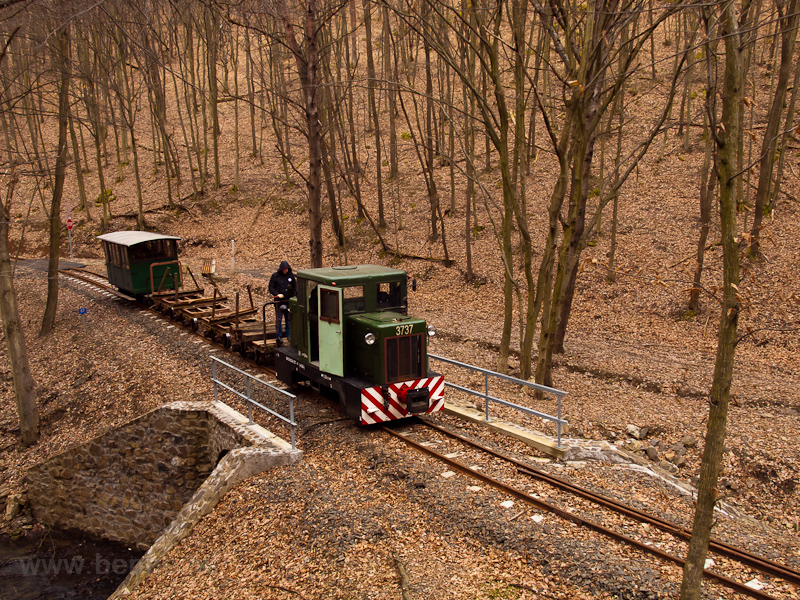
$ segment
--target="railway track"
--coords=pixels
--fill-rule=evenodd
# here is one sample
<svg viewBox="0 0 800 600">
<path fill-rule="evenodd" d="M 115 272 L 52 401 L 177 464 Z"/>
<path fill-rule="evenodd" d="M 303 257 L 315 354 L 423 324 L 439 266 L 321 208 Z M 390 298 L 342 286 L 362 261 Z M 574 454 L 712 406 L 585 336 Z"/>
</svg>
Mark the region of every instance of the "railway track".
<svg viewBox="0 0 800 600">
<path fill-rule="evenodd" d="M 468 448 L 468 452 L 477 452 L 495 459 L 502 467 L 492 468 L 492 472 L 510 469 L 516 474 L 534 478 L 538 481 L 559 491 L 581 499 L 627 519 L 646 524 L 673 536 L 681 545 L 691 538 L 690 531 L 661 517 L 645 512 L 566 481 L 447 429 L 421 419 L 417 418 L 413 426 L 429 428 L 449 438 L 457 447 Z M 614 528 L 602 524 L 596 519 L 590 519 L 555 505 L 485 472 L 471 467 L 455 458 L 467 454 L 449 447 L 447 453 L 440 452 L 386 425 L 383 430 L 407 444 L 416 450 L 434 458 L 451 468 L 523 502 L 573 523 L 666 561 L 682 567 L 685 561 L 680 557 L 660 549 L 652 540 L 641 540 L 619 532 Z M 795 586 L 800 586 L 800 571 L 757 555 L 719 540 L 712 539 L 709 548 L 709 556 L 719 556 L 733 562 Z M 704 576 L 736 592 L 761 600 L 776 600 L 776 596 L 748 586 L 730 576 L 706 568 Z"/>
<path fill-rule="evenodd" d="M 107 293 L 126 300 L 136 303 L 136 298 L 125 294 L 118 291 L 115 287 L 111 286 L 106 277 L 94 273 L 83 269 L 76 268 L 60 269 L 61 275 L 68 277 L 82 283 L 82 284 L 92 286 L 102 292 Z"/>
<path fill-rule="evenodd" d="M 419 418 L 415 418 L 414 425 L 432 429 L 461 446 L 493 458 L 515 474 L 533 478 L 550 487 L 638 523 L 644 523 L 672 536 L 682 545 L 691 538 L 691 532 L 684 527 L 573 484 L 449 430 Z M 653 541 L 637 539 L 602 524 L 595 519 L 589 519 L 545 501 L 519 488 L 455 460 L 454 451 L 443 454 L 387 426 L 382 426 L 383 430 L 417 450 L 432 457 L 453 469 L 497 489 L 506 494 L 541 510 L 549 512 L 565 520 L 652 555 L 662 560 L 682 567 L 684 562 L 682 558 L 658 548 Z M 128 301 L 179 329 L 204 341 L 208 346 L 221 351 L 234 352 L 230 347 L 199 332 L 189 324 L 146 306 L 134 298 L 121 293 L 111 286 L 105 277 L 80 269 L 61 270 L 62 275 L 106 293 Z M 795 586 L 800 586 L 800 571 L 713 538 L 708 552 Z M 736 592 L 761 600 L 777 600 L 777 597 L 747 586 L 732 577 L 706 569 L 703 575 Z M 250 367 L 272 377 L 276 376 L 273 370 L 246 357 L 241 357 Z"/>
<path fill-rule="evenodd" d="M 190 324 L 174 318 L 172 314 L 167 314 L 146 305 L 135 298 L 120 292 L 108 282 L 106 277 L 81 269 L 64 269 L 60 271 L 61 275 L 75 280 L 84 285 L 90 286 L 101 292 L 106 293 L 130 302 L 138 308 L 147 311 L 154 316 L 163 320 L 181 331 L 194 336 L 216 350 L 233 352 L 223 339 L 219 341 L 205 335 Z M 272 377 L 276 376 L 275 371 L 271 369 L 239 355 L 241 359 L 245 360 L 250 367 Z"/>
</svg>

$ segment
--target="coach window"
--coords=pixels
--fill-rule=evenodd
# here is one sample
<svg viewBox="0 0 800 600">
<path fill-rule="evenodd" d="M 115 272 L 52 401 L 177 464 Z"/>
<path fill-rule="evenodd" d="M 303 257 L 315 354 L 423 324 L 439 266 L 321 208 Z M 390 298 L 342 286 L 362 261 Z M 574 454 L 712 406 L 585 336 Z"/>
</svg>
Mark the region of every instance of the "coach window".
<svg viewBox="0 0 800 600">
<path fill-rule="evenodd" d="M 126 249 L 120 246 L 116 245 L 111 245 L 110 248 L 111 262 L 116 266 L 126 266 Z"/>
</svg>

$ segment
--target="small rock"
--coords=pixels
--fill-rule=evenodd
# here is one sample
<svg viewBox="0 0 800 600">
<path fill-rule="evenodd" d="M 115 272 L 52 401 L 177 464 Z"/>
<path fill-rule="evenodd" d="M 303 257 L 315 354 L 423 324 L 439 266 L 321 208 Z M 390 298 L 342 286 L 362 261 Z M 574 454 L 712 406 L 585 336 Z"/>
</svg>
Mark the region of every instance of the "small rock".
<svg viewBox="0 0 800 600">
<path fill-rule="evenodd" d="M 649 459 L 653 461 L 657 461 L 658 459 L 658 452 L 656 448 L 651 446 L 645 448 L 645 453 Z"/>
<path fill-rule="evenodd" d="M 676 443 L 671 446 L 670 450 L 674 452 L 678 455 L 683 456 L 685 455 L 687 451 L 685 446 L 681 443 Z"/>
<path fill-rule="evenodd" d="M 21 498 L 17 495 L 9 495 L 6 501 L 5 516 L 6 520 L 12 520 L 18 516 L 21 512 L 22 506 Z"/>
<path fill-rule="evenodd" d="M 640 439 L 640 428 L 634 425 L 630 424 L 626 426 L 626 433 L 631 437 L 635 439 Z"/>
<path fill-rule="evenodd" d="M 636 440 L 626 440 L 624 447 L 626 451 L 632 452 L 636 452 L 641 451 L 642 445 L 640 441 Z"/>
<path fill-rule="evenodd" d="M 671 473 L 675 473 L 678 469 L 677 466 L 667 460 L 662 459 L 658 464 L 659 467 Z"/>
<path fill-rule="evenodd" d="M 693 448 L 697 446 L 697 440 L 694 436 L 690 435 L 685 435 L 681 440 L 682 445 L 688 448 Z"/>
<path fill-rule="evenodd" d="M 687 462 L 685 458 L 684 457 L 680 455 L 676 455 L 672 461 L 678 468 L 685 466 Z"/>
<path fill-rule="evenodd" d="M 641 427 L 639 431 L 639 435 L 638 439 L 642 440 L 646 439 L 647 436 L 649 432 L 649 428 L 646 426 L 642 427 Z"/>
</svg>

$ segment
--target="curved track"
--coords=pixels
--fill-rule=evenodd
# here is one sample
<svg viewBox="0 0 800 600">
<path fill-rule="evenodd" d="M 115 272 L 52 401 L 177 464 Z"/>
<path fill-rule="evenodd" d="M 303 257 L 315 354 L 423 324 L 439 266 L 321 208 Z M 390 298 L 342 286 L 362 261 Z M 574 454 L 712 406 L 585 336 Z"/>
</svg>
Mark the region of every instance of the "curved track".
<svg viewBox="0 0 800 600">
<path fill-rule="evenodd" d="M 472 448 L 513 466 L 517 472 L 532 477 L 564 492 L 582 498 L 628 518 L 651 525 L 684 541 L 690 540 L 691 532 L 680 526 L 654 515 L 649 514 L 543 472 L 513 458 L 439 426 L 417 418 L 415 423 L 434 430 Z M 658 549 L 651 543 L 643 542 L 548 503 L 508 484 L 467 466 L 451 457 L 440 453 L 386 426 L 382 429 L 418 450 L 471 477 L 535 507 L 552 513 L 566 520 L 653 555 L 682 567 L 685 561 L 681 558 Z M 800 572 L 785 565 L 779 564 L 740 548 L 712 539 L 708 550 L 753 569 L 796 585 L 800 585 Z M 721 584 L 739 593 L 762 600 L 775 600 L 775 597 L 714 571 L 704 570 L 704 577 L 715 580 Z"/>
<path fill-rule="evenodd" d="M 529 476 L 571 495 L 576 496 L 628 518 L 653 526 L 684 541 L 689 541 L 692 532 L 681 526 L 596 493 L 544 472 L 502 453 L 434 424 L 416 417 L 405 422 L 430 428 L 477 451 L 487 454 L 515 468 L 517 473 Z M 548 503 L 508 484 L 469 467 L 424 445 L 417 442 L 387 426 L 381 426 L 383 430 L 421 452 L 437 459 L 450 467 L 539 509 L 550 512 L 568 521 L 587 528 L 682 567 L 685 560 L 656 548 L 652 543 L 643 542 Z M 780 564 L 718 540 L 712 539 L 708 551 L 724 556 L 733 561 L 800 587 L 800 572 L 788 566 Z M 82 269 L 64 269 L 61 274 L 131 302 L 142 308 L 148 308 L 134 298 L 121 293 L 109 284 L 106 278 Z M 703 575 L 737 592 L 761 600 L 777 600 L 773 596 L 747 586 L 729 577 L 706 569 Z M 159 311 L 148 309 L 154 314 L 187 332 L 192 333 L 215 349 L 233 352 L 229 347 L 203 335 L 190 326 L 171 318 Z M 251 367 L 274 377 L 274 371 L 246 357 L 242 357 Z"/>
</svg>

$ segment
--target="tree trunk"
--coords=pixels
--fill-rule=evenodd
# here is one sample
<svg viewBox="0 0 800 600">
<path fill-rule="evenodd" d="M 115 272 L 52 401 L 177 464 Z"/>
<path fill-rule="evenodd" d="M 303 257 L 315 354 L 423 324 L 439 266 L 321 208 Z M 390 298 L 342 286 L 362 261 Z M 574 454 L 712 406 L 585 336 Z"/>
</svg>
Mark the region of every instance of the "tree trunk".
<svg viewBox="0 0 800 600">
<path fill-rule="evenodd" d="M 304 38 L 304 48 L 300 46 L 295 37 L 294 28 L 283 0 L 278 3 L 279 14 L 284 26 L 287 45 L 293 54 L 302 86 L 309 148 L 309 175 L 307 181 L 310 236 L 309 243 L 311 268 L 323 267 L 321 192 L 322 136 L 317 104 L 317 93 L 320 83 L 318 79 L 318 56 L 317 41 L 318 29 L 316 21 L 317 11 L 316 0 L 306 0 L 305 7 Z"/>
<path fill-rule="evenodd" d="M 774 171 L 778 133 L 794 52 L 795 41 L 797 34 L 798 12 L 798 0 L 789 0 L 788 7 L 780 1 L 776 3 L 781 31 L 781 58 L 778 79 L 761 148 L 759 179 L 755 198 L 749 252 L 753 256 L 758 254 L 760 245 L 760 231 L 764 213 L 772 208 L 769 205 L 770 190 Z"/>
<path fill-rule="evenodd" d="M 735 182 L 739 172 L 737 162 L 738 139 L 740 135 L 739 116 L 742 87 L 741 52 L 735 4 L 722 5 L 722 24 L 726 50 L 726 63 L 722 99 L 723 104 L 722 125 L 714 132 L 718 149 L 717 174 L 719 181 L 721 232 L 723 255 L 723 295 L 718 336 L 718 344 L 714 374 L 709 400 L 710 406 L 692 533 L 684 568 L 680 596 L 681 600 L 698 600 L 702 597 L 701 587 L 704 565 L 713 523 L 713 511 L 718 496 L 717 485 L 723 455 L 730 390 L 733 372 L 737 327 L 740 305 L 738 290 L 739 278 L 739 245 L 737 241 Z"/>
<path fill-rule="evenodd" d="M 9 357 L 14 385 L 17 410 L 23 445 L 28 446 L 35 444 L 39 437 L 39 415 L 35 387 L 28 360 L 26 345 L 18 308 L 9 251 L 9 224 L 11 216 L 11 204 L 16 177 L 12 166 L 9 186 L 6 192 L 6 202 L 0 201 L 0 314 Z"/>
<path fill-rule="evenodd" d="M 430 45 L 427 40 L 424 40 L 424 45 L 426 72 L 426 116 L 425 139 L 425 168 L 428 173 L 428 186 L 430 210 L 430 222 L 431 226 L 430 239 L 435 242 L 438 238 L 437 215 L 439 201 L 439 197 L 434 178 L 434 161 L 433 157 L 434 145 L 433 116 L 434 109 L 433 104 L 433 90 L 431 68 L 430 49 Z"/>
<path fill-rule="evenodd" d="M 375 150 L 376 178 L 378 209 L 378 225 L 381 229 L 386 227 L 384 208 L 382 170 L 381 133 L 379 117 L 375 91 L 375 83 L 376 77 L 373 52 L 373 46 L 371 12 L 370 0 L 363 0 L 364 20 L 366 37 L 367 55 L 368 92 L 370 111 L 375 137 Z"/>
<path fill-rule="evenodd" d="M 58 299 L 58 272 L 61 232 L 60 210 L 66 173 L 67 141 L 69 118 L 69 89 L 71 77 L 70 29 L 68 19 L 58 28 L 57 43 L 57 54 L 60 72 L 58 124 L 59 122 L 58 148 L 55 169 L 55 176 L 50 215 L 50 248 L 49 252 L 47 300 L 40 332 L 42 336 L 47 334 L 54 328 Z"/>
<path fill-rule="evenodd" d="M 80 156 L 81 152 L 75 132 L 72 116 L 70 114 L 69 121 L 69 128 L 73 150 L 76 175 L 76 179 L 78 184 L 79 200 L 79 209 L 86 209 L 87 221 L 93 221 L 90 209 L 90 204 L 87 200 L 84 180 L 83 175 L 83 169 Z"/>
<path fill-rule="evenodd" d="M 209 98 L 209 105 L 211 113 L 212 127 L 212 144 L 214 163 L 214 190 L 219 189 L 221 185 L 221 178 L 219 160 L 219 137 L 220 131 L 217 102 L 218 98 L 217 69 L 218 44 L 217 25 L 215 16 L 211 8 L 204 8 L 207 51 L 207 71 Z"/>
</svg>

